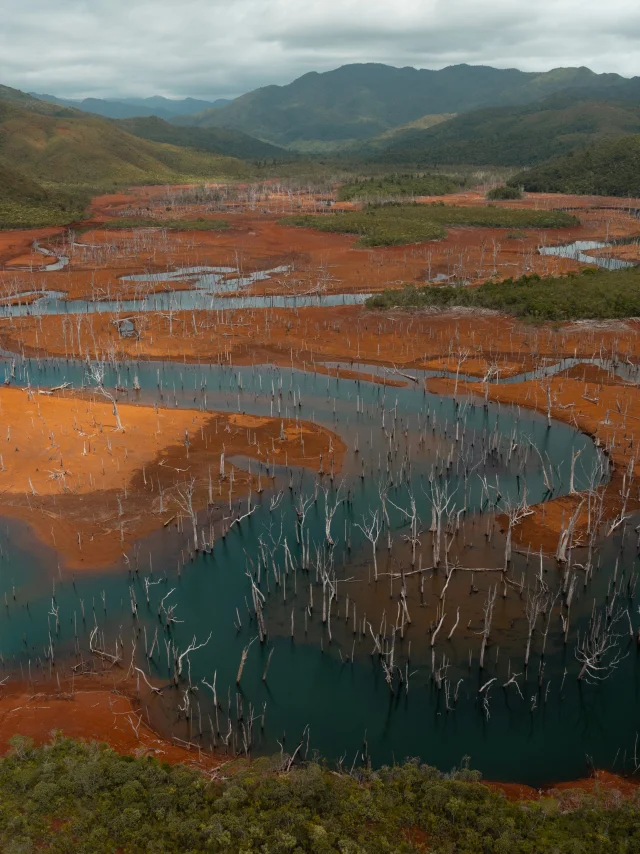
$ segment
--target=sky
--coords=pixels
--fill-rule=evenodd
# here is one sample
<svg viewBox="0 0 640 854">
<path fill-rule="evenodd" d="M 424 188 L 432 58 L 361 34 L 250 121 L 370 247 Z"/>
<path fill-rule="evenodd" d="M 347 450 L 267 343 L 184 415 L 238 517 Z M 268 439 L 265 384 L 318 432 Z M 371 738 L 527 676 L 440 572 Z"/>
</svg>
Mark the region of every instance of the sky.
<svg viewBox="0 0 640 854">
<path fill-rule="evenodd" d="M 216 98 L 231 97 L 267 84 L 284 84 L 309 71 L 325 71 L 348 63 L 373 62 L 433 69 L 462 62 L 542 71 L 561 66 L 587 66 L 598 72 L 613 71 L 628 77 L 640 74 L 640 2 L 634 0 L 450 0 L 54 0 L 0 0 L 0 83 L 20 89 L 68 97 L 151 96 Z"/>
</svg>

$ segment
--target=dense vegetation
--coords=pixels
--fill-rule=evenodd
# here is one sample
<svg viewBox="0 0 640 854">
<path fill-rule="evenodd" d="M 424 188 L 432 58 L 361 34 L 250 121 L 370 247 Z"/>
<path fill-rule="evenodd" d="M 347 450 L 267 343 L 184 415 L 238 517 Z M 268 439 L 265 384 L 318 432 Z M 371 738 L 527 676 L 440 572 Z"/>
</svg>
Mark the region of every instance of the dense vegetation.
<svg viewBox="0 0 640 854">
<path fill-rule="evenodd" d="M 207 231 L 221 231 L 230 228 L 229 221 L 221 219 L 209 219 L 201 217 L 193 220 L 162 220 L 149 217 L 126 217 L 118 219 L 110 220 L 104 223 L 104 228 L 111 229 L 152 228 L 160 228 L 172 230 Z"/>
<path fill-rule="evenodd" d="M 446 236 L 445 226 L 466 226 L 508 228 L 555 228 L 576 225 L 579 221 L 573 216 L 558 211 L 518 210 L 491 206 L 463 207 L 440 204 L 387 204 L 368 207 L 361 211 L 342 212 L 326 215 L 303 215 L 287 217 L 280 220 L 281 224 L 327 231 L 360 235 L 360 244 L 368 246 L 398 245 L 436 239 Z"/>
<path fill-rule="evenodd" d="M 292 146 L 311 140 L 363 140 L 428 115 L 463 112 L 483 107 L 533 103 L 563 89 L 588 87 L 592 91 L 601 92 L 624 79 L 614 74 L 597 75 L 585 68 L 564 68 L 542 73 L 479 66 L 457 65 L 438 70 L 399 68 L 370 63 L 349 65 L 324 73 L 309 72 L 286 86 L 266 86 L 241 96 L 227 106 L 173 119 L 177 124 L 204 127 L 230 127 L 279 145 Z"/>
<path fill-rule="evenodd" d="M 521 198 L 522 194 L 520 188 L 517 186 L 499 186 L 491 189 L 487 194 L 487 199 L 491 201 L 504 200 L 517 200 Z"/>
<path fill-rule="evenodd" d="M 622 196 L 640 196 L 640 134 L 601 143 L 552 160 L 528 171 L 519 173 L 510 180 L 510 184 L 523 186 L 525 190 L 533 192 L 552 192 Z"/>
<path fill-rule="evenodd" d="M 425 168 L 435 164 L 455 164 L 521 166 L 535 164 L 592 143 L 640 132 L 640 107 L 631 103 L 582 101 L 562 93 L 534 105 L 483 109 L 463 114 L 428 129 L 409 129 L 394 136 L 373 159 L 382 163 L 415 163 Z"/>
<path fill-rule="evenodd" d="M 410 286 L 400 290 L 387 290 L 370 298 L 366 304 L 372 308 L 386 309 L 394 307 L 413 309 L 432 307 L 444 308 L 459 307 L 473 307 L 496 310 L 517 316 L 536 320 L 555 321 L 596 318 L 624 318 L 640 316 L 640 268 L 635 267 L 613 272 L 589 269 L 559 277 L 542 278 L 537 275 L 524 276 L 516 280 L 508 279 L 501 282 L 487 282 L 477 288 L 425 286 L 421 287 Z"/>
<path fill-rule="evenodd" d="M 577 793 L 563 802 L 550 798 L 537 802 L 513 803 L 478 782 L 478 774 L 464 769 L 447 775 L 414 762 L 374 772 L 363 770 L 354 777 L 312 764 L 279 774 L 274 760 L 263 760 L 238 769 L 225 781 L 209 781 L 199 771 L 159 763 L 156 759 L 123 757 L 102 746 L 57 738 L 48 746 L 34 749 L 27 740 L 15 738 L 12 753 L 0 760 L 0 843 L 5 854 L 24 854 L 41 849 L 57 854 L 111 854 L 115 852 L 221 852 L 243 854 L 302 854 L 306 852 L 356 854 L 397 854 L 429 850 L 437 854 L 533 854 L 538 851 L 559 854 L 630 854 L 640 849 L 640 804 L 635 800 L 620 801 Z"/>
<path fill-rule="evenodd" d="M 281 148 L 262 141 L 241 132 L 224 128 L 181 127 L 155 117 L 126 119 L 116 122 L 120 128 L 138 137 L 156 142 L 185 147 L 227 156 L 231 156 L 246 160 L 261 160 L 266 159 L 280 161 L 292 159 L 295 155 Z"/>
<path fill-rule="evenodd" d="M 89 199 L 88 195 L 82 191 L 75 192 L 47 189 L 18 172 L 0 163 L 0 229 L 28 227 L 37 227 L 68 224 L 81 217 Z"/>
<path fill-rule="evenodd" d="M 436 195 L 441 195 L 458 191 L 465 184 L 465 179 L 458 176 L 431 174 L 416 175 L 406 174 L 380 176 L 380 178 L 370 178 L 349 182 L 339 188 L 337 198 L 341 201 L 347 201 L 355 199 L 370 200 L 378 200 L 408 196 L 413 197 Z"/>
</svg>

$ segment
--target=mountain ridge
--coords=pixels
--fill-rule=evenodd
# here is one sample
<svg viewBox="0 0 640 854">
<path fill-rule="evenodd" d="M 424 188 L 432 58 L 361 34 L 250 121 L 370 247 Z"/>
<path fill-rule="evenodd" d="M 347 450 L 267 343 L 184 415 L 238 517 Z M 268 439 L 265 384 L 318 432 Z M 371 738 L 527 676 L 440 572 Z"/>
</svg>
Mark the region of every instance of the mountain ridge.
<svg viewBox="0 0 640 854">
<path fill-rule="evenodd" d="M 624 84 L 627 79 L 615 74 L 597 74 L 586 67 L 553 69 L 547 72 L 524 72 L 517 69 L 496 69 L 489 66 L 454 65 L 440 70 L 399 68 L 378 63 L 349 64 L 327 72 L 310 72 L 283 86 L 269 85 L 240 96 L 228 105 L 189 116 L 176 116 L 171 123 L 201 127 L 226 127 L 235 129 L 277 145 L 290 146 L 309 140 L 331 141 L 371 138 L 400 125 L 409 123 L 429 114 L 462 113 L 488 106 L 509 106 L 532 103 L 567 88 L 601 91 Z"/>
<path fill-rule="evenodd" d="M 45 93 L 28 93 L 35 98 L 43 101 L 113 119 L 119 119 L 156 116 L 160 118 L 169 119 L 175 116 L 194 113 L 207 109 L 217 109 L 232 102 L 228 99 L 218 99 L 211 101 L 191 98 L 179 99 L 169 99 L 162 96 L 153 96 L 146 98 L 128 98 L 124 99 L 112 98 L 99 98 L 69 99 Z"/>
<path fill-rule="evenodd" d="M 605 139 L 640 132 L 640 106 L 624 101 L 575 100 L 561 92 L 540 102 L 524 106 L 483 108 L 456 116 L 429 128 L 411 128 L 395 134 L 378 152 L 374 152 L 374 140 L 364 144 L 360 154 L 366 158 L 369 154 L 374 162 L 431 165 L 455 164 L 517 166 L 531 165 Z"/>
</svg>

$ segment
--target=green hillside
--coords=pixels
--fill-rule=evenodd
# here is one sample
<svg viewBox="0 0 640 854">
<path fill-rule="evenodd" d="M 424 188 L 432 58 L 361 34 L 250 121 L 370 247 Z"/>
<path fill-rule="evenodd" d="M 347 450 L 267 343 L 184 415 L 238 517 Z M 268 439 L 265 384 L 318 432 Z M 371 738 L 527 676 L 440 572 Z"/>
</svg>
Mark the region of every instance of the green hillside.
<svg viewBox="0 0 640 854">
<path fill-rule="evenodd" d="M 0 85 L 0 102 L 9 103 L 21 108 L 39 113 L 43 115 L 58 116 L 71 116 L 76 115 L 76 111 L 64 106 L 58 104 L 42 101 L 28 94 L 16 89 L 2 85 Z"/>
<path fill-rule="evenodd" d="M 15 97 L 10 101 L 0 100 L 0 162 L 37 181 L 49 184 L 67 184 L 106 187 L 126 184 L 179 181 L 187 178 L 246 177 L 251 175 L 250 168 L 237 159 L 149 141 L 133 136 L 105 119 L 24 97 L 22 101 Z"/>
<path fill-rule="evenodd" d="M 17 171 L 0 163 L 0 229 L 57 225 L 65 225 L 80 217 L 88 201 L 88 193 L 46 189 Z"/>
<path fill-rule="evenodd" d="M 546 73 L 524 72 L 513 69 L 498 69 L 482 66 L 456 65 L 437 71 L 409 68 L 395 68 L 379 64 L 354 64 L 324 73 L 311 72 L 284 86 L 267 86 L 239 97 L 227 106 L 173 119 L 176 124 L 203 127 L 230 127 L 279 145 L 293 145 L 310 140 L 320 141 L 365 139 L 428 115 L 465 112 L 483 107 L 532 103 L 567 88 L 579 89 L 587 86 L 600 92 L 625 80 L 614 74 L 597 75 L 585 68 L 556 69 Z"/>
<path fill-rule="evenodd" d="M 519 166 L 539 163 L 551 157 L 564 154 L 578 147 L 609 138 L 613 138 L 640 131 L 640 106 L 622 102 L 607 103 L 590 101 L 572 102 L 566 95 L 558 95 L 534 105 L 485 109 L 463 114 L 428 129 L 410 129 L 393 137 L 382 151 L 373 155 L 374 160 L 383 163 L 414 163 L 421 166 L 436 164 L 453 164 Z"/>
<path fill-rule="evenodd" d="M 236 157 L 245 160 L 260 160 L 267 159 L 280 161 L 293 159 L 294 155 L 284 149 L 259 140 L 242 132 L 223 128 L 180 127 L 156 117 L 123 119 L 115 122 L 121 129 L 142 139 L 205 151 L 217 154 Z"/>
<path fill-rule="evenodd" d="M 513 186 L 521 186 L 526 190 L 532 192 L 561 192 L 566 193 L 640 197 L 640 133 L 618 139 L 604 142 L 571 153 L 565 156 L 552 159 L 530 170 L 517 174 L 508 183 Z"/>
</svg>

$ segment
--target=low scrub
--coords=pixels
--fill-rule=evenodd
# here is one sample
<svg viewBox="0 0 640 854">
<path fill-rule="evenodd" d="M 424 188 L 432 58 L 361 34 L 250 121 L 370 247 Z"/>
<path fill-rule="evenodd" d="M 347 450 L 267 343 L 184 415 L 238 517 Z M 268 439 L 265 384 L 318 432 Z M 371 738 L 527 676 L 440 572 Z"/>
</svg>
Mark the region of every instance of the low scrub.
<svg viewBox="0 0 640 854">
<path fill-rule="evenodd" d="M 501 282 L 487 282 L 476 288 L 443 286 L 407 287 L 400 290 L 387 290 L 370 298 L 366 303 L 370 308 L 385 309 L 396 307 L 407 309 L 469 307 L 491 309 L 524 318 L 547 321 L 558 321 L 578 319 L 614 319 L 640 316 L 640 268 L 632 268 L 613 272 L 586 269 L 580 273 L 551 278 L 542 278 L 537 275 L 524 276 L 516 280 L 508 279 Z"/>
<path fill-rule="evenodd" d="M 122 757 L 106 747 L 57 738 L 51 744 L 34 749 L 26 739 L 14 739 L 12 752 L 0 760 L 0 846 L 6 854 L 47 851 L 53 854 L 131 852 L 224 852 L 228 854 L 268 852 L 348 852 L 352 854 L 383 854 L 426 851 L 476 854 L 532 854 L 538 852 L 597 854 L 629 854 L 640 849 L 640 808 L 637 800 L 578 793 L 516 804 L 479 783 L 479 774 L 464 769 L 446 774 L 413 761 L 398 766 L 358 771 L 352 776 L 312 762 L 283 774 L 281 758 L 260 760 L 223 771 L 227 779 L 211 780 L 195 769 L 161 763 L 155 758 Z"/>
<path fill-rule="evenodd" d="M 228 221 L 221 219 L 213 219 L 199 218 L 192 220 L 180 220 L 174 219 L 166 220 L 156 219 L 149 217 L 126 217 L 105 222 L 104 227 L 108 229 L 158 228 L 174 230 L 219 231 L 229 229 L 230 225 Z"/>
<path fill-rule="evenodd" d="M 280 220 L 282 225 L 316 229 L 322 231 L 355 234 L 360 235 L 359 244 L 366 246 L 400 245 L 438 239 L 446 236 L 445 226 L 462 226 L 496 228 L 561 228 L 579 224 L 579 219 L 560 211 L 525 210 L 488 206 L 465 207 L 440 204 L 388 204 L 384 205 L 371 205 L 360 211 L 341 212 L 325 215 L 303 215 L 287 217 Z"/>
<path fill-rule="evenodd" d="M 47 188 L 29 178 L 14 168 L 0 162 L 0 229 L 39 227 L 67 225 L 82 217 L 90 196 L 88 190 L 69 187 Z"/>
<path fill-rule="evenodd" d="M 504 200 L 517 200 L 522 198 L 522 193 L 519 187 L 515 186 L 498 186 L 488 191 L 486 198 L 491 201 Z"/>
<path fill-rule="evenodd" d="M 423 175 L 395 175 L 372 178 L 349 182 L 340 187 L 337 194 L 337 198 L 342 201 L 349 201 L 354 199 L 373 200 L 379 200 L 402 197 L 414 197 L 440 195 L 458 192 L 464 185 L 466 180 L 460 176 L 454 176 L 431 174 Z"/>
<path fill-rule="evenodd" d="M 15 203 L 0 203 L 0 229 L 4 230 L 18 228 L 33 228 L 68 225 L 83 216 L 83 207 L 64 209 L 60 207 L 48 205 L 45 203 L 34 205 Z"/>
</svg>

